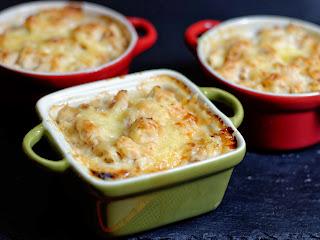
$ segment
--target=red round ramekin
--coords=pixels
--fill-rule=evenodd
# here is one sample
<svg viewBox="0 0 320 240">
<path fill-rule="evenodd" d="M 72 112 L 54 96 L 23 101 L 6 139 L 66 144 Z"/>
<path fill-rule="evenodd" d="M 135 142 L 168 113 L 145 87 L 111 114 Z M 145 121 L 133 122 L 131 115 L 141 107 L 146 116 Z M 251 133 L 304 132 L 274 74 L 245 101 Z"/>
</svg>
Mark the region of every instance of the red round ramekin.
<svg viewBox="0 0 320 240">
<path fill-rule="evenodd" d="M 133 58 L 154 45 L 157 39 L 157 32 L 154 26 L 148 21 L 142 18 L 136 17 L 126 17 L 119 13 L 113 10 L 101 5 L 85 2 L 51 1 L 38 1 L 21 4 L 11 7 L 0 12 L 0 24 L 1 22 L 0 32 L 7 24 L 14 22 L 23 22 L 25 18 L 33 14 L 42 9 L 62 7 L 72 4 L 76 4 L 82 8 L 86 12 L 93 14 L 106 15 L 122 23 L 128 30 L 130 34 L 131 40 L 129 45 L 125 52 L 117 58 L 103 65 L 82 71 L 66 73 L 53 73 L 29 71 L 22 69 L 17 69 L 2 63 L 0 63 L 0 67 L 12 72 L 29 77 L 38 84 L 49 87 L 58 88 L 64 88 L 106 78 L 110 78 L 121 75 L 127 74 L 129 71 L 129 66 Z M 145 34 L 142 36 L 138 36 L 137 29 L 141 30 Z"/>
<path fill-rule="evenodd" d="M 303 21 L 286 17 L 270 16 L 248 16 L 232 19 L 224 22 L 220 22 L 215 20 L 202 20 L 191 25 L 185 32 L 185 40 L 187 45 L 193 53 L 195 53 L 205 73 L 209 76 L 210 82 L 233 93 L 242 103 L 246 113 L 241 129 L 248 145 L 252 147 L 262 149 L 285 150 L 296 149 L 306 147 L 320 142 L 320 92 L 296 94 L 277 94 L 260 91 L 244 87 L 227 80 L 208 65 L 206 58 L 209 51 L 209 39 L 220 32 L 229 28 L 240 27 L 245 31 L 255 32 L 265 26 L 285 26 L 289 24 L 293 24 L 320 35 L 320 29 L 317 25 Z"/>
</svg>

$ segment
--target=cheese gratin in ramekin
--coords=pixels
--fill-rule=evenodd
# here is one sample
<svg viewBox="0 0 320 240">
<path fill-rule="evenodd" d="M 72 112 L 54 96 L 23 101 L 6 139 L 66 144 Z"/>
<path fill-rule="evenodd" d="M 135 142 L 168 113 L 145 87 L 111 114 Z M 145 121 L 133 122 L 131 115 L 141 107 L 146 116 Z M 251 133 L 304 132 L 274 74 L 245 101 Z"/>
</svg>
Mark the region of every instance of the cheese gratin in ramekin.
<svg viewBox="0 0 320 240">
<path fill-rule="evenodd" d="M 115 11 L 103 6 L 87 2 L 48 1 L 44 2 L 32 2 L 19 5 L 9 8 L 0 12 L 0 66 L 8 70 L 36 79 L 38 83 L 52 87 L 62 88 L 105 78 L 118 76 L 127 73 L 130 62 L 134 57 L 152 46 L 156 41 L 157 33 L 152 24 L 146 20 L 134 17 L 126 17 Z M 146 34 L 139 38 L 135 28 L 143 29 Z"/>
<path fill-rule="evenodd" d="M 215 84 L 231 92 L 239 98 L 244 106 L 246 114 L 242 130 L 249 146 L 259 148 L 280 150 L 302 148 L 312 145 L 320 141 L 320 126 L 319 117 L 320 93 L 319 70 L 320 29 L 317 25 L 301 20 L 277 16 L 247 16 L 221 22 L 214 20 L 203 20 L 192 25 L 185 31 L 185 40 L 190 49 L 197 54 L 198 59 L 204 71 Z"/>
<path fill-rule="evenodd" d="M 74 151 L 73 156 L 82 164 L 87 167 L 93 175 L 105 180 L 121 179 L 143 175 L 190 164 L 233 151 L 237 145 L 237 140 L 231 127 L 227 127 L 219 117 L 208 110 L 204 105 L 199 103 L 198 96 L 191 93 L 184 84 L 168 75 L 159 75 L 142 80 L 135 90 L 121 90 L 114 95 L 107 92 L 100 93 L 96 98 L 79 104 L 69 103 L 52 107 L 55 111 L 59 110 L 55 121 Z"/>
<path fill-rule="evenodd" d="M 232 95 L 222 90 L 214 88 L 199 88 L 184 76 L 172 70 L 151 70 L 105 81 L 98 81 L 58 91 L 41 98 L 37 104 L 37 110 L 42 120 L 41 124 L 29 132 L 24 139 L 23 146 L 27 155 L 42 166 L 55 172 L 67 172 L 76 179 L 76 187 L 67 188 L 74 190 L 83 185 L 90 191 L 85 197 L 83 188 L 75 195 L 77 199 L 87 199 L 83 206 L 84 209 L 89 209 L 93 219 L 89 221 L 99 233 L 105 236 L 119 236 L 135 233 L 194 216 L 215 209 L 221 202 L 233 169 L 243 159 L 245 152 L 245 141 L 236 128 L 241 124 L 243 117 L 243 109 L 239 101 Z M 64 159 L 58 161 L 52 161 L 39 156 L 31 149 L 45 134 L 62 154 Z M 233 108 L 234 116 L 229 118 L 220 112 L 209 99 L 225 103 Z M 104 123 L 112 127 L 106 129 Z"/>
</svg>

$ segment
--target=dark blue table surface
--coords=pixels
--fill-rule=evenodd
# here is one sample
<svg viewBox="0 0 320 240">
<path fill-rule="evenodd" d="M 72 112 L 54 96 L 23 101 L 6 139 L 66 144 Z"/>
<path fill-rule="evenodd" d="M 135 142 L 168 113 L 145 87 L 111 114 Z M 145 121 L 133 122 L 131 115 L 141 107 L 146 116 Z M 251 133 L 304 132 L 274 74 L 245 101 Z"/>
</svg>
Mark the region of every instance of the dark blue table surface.
<svg viewBox="0 0 320 240">
<path fill-rule="evenodd" d="M 243 161 L 235 168 L 224 198 L 220 206 L 215 210 L 202 215 L 132 236 L 131 239 L 320 239 L 320 143 L 309 148 L 292 151 L 279 152 L 257 151 L 249 148 Z M 1 106 L 0 133 L 2 156 L 0 166 L 0 239 L 99 239 L 88 230 L 82 218 L 72 206 L 72 200 L 58 181 L 55 174 L 44 172 L 34 166 L 26 157 L 21 148 L 22 137 L 39 122 L 34 106 L 37 99 L 42 95 L 54 91 L 50 89 L 41 89 L 24 84 L 22 79 L 0 75 L 2 90 L 0 101 Z M 320 0 L 253 1 L 209 0 L 189 1 L 175 0 L 169 1 L 139 0 L 135 1 L 125 0 L 96 1 L 129 16 L 138 16 L 150 20 L 156 27 L 159 35 L 156 45 L 133 60 L 130 72 L 161 68 L 169 68 L 179 71 L 201 86 L 207 86 L 211 84 L 201 72 L 195 58 L 186 47 L 183 40 L 184 32 L 189 25 L 201 19 L 214 19 L 223 20 L 244 15 L 265 14 L 289 16 L 320 24 Z M 23 1 L 0 1 L 0 10 Z M 44 144 L 37 148 L 43 148 L 45 152 L 51 150 Z M 53 153 L 47 152 L 48 157 Z"/>
</svg>

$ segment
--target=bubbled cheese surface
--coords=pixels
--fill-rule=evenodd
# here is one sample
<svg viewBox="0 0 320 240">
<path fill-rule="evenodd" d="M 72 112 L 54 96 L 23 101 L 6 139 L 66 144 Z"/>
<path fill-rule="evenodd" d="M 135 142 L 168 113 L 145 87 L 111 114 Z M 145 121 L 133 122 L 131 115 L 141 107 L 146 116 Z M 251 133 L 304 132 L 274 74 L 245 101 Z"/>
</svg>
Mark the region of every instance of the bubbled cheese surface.
<svg viewBox="0 0 320 240">
<path fill-rule="evenodd" d="M 226 127 L 221 120 L 204 106 L 199 104 L 196 95 L 191 95 L 187 88 L 176 80 L 168 76 L 157 76 L 146 80 L 135 90 L 121 90 L 115 95 L 104 93 L 94 100 L 87 103 L 72 107 L 67 104 L 60 110 L 56 120 L 59 127 L 74 150 L 73 156 L 93 173 L 115 179 L 130 177 L 172 168 L 211 158 L 233 150 L 236 146 L 236 140 L 231 129 Z"/>
<path fill-rule="evenodd" d="M 309 32 L 300 27 L 292 25 L 281 27 L 277 26 L 264 28 L 250 36 L 246 36 L 235 29 L 227 29 L 225 35 L 223 31 L 219 32 L 222 38 L 212 39 L 210 42 L 210 51 L 207 57 L 208 64 L 228 81 L 250 88 L 262 91 L 282 94 L 307 93 L 320 91 L 320 38 L 319 34 Z"/>
</svg>

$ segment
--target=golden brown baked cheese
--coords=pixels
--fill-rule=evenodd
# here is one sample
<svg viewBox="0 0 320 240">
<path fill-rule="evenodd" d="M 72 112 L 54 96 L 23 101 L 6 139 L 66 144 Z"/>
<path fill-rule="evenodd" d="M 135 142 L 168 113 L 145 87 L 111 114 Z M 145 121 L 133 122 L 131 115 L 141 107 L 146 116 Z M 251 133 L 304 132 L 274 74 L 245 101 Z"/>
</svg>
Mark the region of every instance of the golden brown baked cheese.
<svg viewBox="0 0 320 240">
<path fill-rule="evenodd" d="M 238 144 L 231 128 L 225 125 L 218 116 L 209 111 L 205 103 L 201 104 L 196 95 L 192 96 L 190 90 L 181 82 L 169 76 L 159 75 L 145 80 L 134 90 L 121 90 L 115 96 L 108 93 L 100 94 L 97 98 L 87 103 L 72 107 L 68 103 L 61 107 L 56 118 L 57 124 L 74 151 L 72 155 L 94 175 L 103 179 L 114 179 L 125 178 L 168 169 L 206 159 L 234 150 Z"/>
<path fill-rule="evenodd" d="M 262 29 L 252 36 L 246 36 L 238 32 L 233 34 L 233 29 L 229 29 L 225 32 L 230 36 L 216 40 L 210 41 L 211 51 L 207 59 L 209 65 L 226 79 L 240 85 L 258 90 L 275 93 L 307 93 L 320 91 L 320 37 L 314 33 L 309 32 L 300 27 L 292 25 L 288 25 L 284 27 L 276 26 Z M 220 36 L 224 36 L 224 32 L 222 32 Z"/>
<path fill-rule="evenodd" d="M 0 37 L 0 62 L 4 63 L 13 67 L 32 71 L 43 72 L 52 72 L 61 73 L 79 71 L 96 67 L 105 64 L 121 55 L 128 47 L 130 40 L 130 35 L 126 27 L 116 20 L 106 16 L 89 14 L 84 12 L 81 7 L 70 5 L 61 8 L 53 8 L 42 10 L 35 14 L 28 17 L 23 24 L 17 26 L 13 25 L 4 29 Z"/>
</svg>

